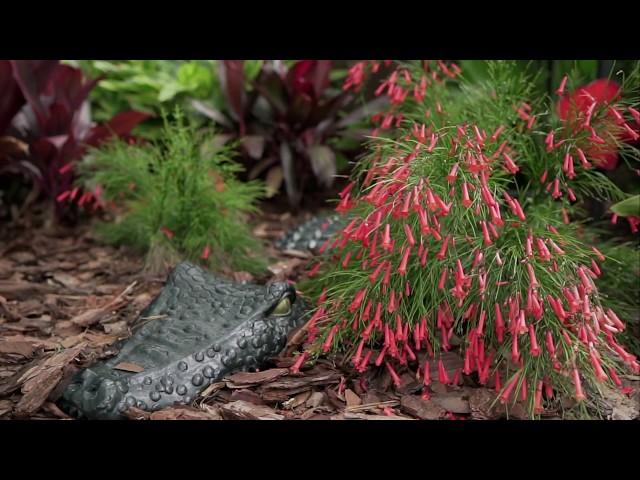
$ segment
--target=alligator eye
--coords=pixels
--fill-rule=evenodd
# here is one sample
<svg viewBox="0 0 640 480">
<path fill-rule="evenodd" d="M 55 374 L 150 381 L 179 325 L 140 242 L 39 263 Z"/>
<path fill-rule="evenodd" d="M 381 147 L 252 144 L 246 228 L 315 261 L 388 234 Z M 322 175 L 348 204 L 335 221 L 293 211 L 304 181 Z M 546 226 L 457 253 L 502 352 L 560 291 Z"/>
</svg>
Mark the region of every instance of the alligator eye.
<svg viewBox="0 0 640 480">
<path fill-rule="evenodd" d="M 285 316 L 290 314 L 291 312 L 291 302 L 289 298 L 285 297 L 279 302 L 272 312 L 273 315 L 278 316 Z"/>
</svg>

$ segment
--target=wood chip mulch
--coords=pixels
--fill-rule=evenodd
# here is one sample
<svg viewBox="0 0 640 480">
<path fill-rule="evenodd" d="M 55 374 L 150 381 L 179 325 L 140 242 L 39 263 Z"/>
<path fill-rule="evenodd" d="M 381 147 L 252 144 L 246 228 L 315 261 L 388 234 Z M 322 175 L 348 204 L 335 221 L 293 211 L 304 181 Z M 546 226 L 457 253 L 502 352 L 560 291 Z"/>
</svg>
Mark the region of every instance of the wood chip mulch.
<svg viewBox="0 0 640 480">
<path fill-rule="evenodd" d="M 55 403 L 66 383 L 77 371 L 96 361 L 115 355 L 114 342 L 131 335 L 131 327 L 139 314 L 162 288 L 165 277 L 144 274 L 142 257 L 129 251 L 105 245 L 94 239 L 86 227 L 72 230 L 31 229 L 0 238 L 0 419 L 70 419 Z M 300 419 L 330 420 L 493 419 L 505 416 L 493 404 L 494 392 L 474 385 L 467 379 L 459 386 L 445 386 L 433 382 L 429 400 L 422 396 L 423 387 L 413 371 L 399 371 L 403 382 L 396 388 L 384 369 L 372 369 L 363 375 L 357 374 L 350 365 L 340 363 L 341 359 L 323 359 L 293 375 L 289 370 L 301 337 L 293 335 L 288 348 L 263 371 L 237 373 L 209 386 L 191 405 L 178 405 L 151 413 L 132 408 L 126 413 L 130 419 L 179 420 L 259 419 L 264 420 Z M 276 260 L 269 269 L 273 279 L 297 281 L 309 260 L 302 252 L 279 253 L 271 248 L 270 253 Z M 265 240 L 272 240 L 303 218 L 267 212 L 256 225 L 254 233 Z M 637 395 L 630 398 L 622 397 L 614 410 L 614 418 L 635 418 L 640 400 Z M 443 357 L 447 372 L 451 377 L 461 364 L 458 354 L 450 352 Z M 524 417 L 524 409 L 510 411 L 510 417 Z M 251 279 L 250 275 L 238 271 L 236 279 Z"/>
</svg>

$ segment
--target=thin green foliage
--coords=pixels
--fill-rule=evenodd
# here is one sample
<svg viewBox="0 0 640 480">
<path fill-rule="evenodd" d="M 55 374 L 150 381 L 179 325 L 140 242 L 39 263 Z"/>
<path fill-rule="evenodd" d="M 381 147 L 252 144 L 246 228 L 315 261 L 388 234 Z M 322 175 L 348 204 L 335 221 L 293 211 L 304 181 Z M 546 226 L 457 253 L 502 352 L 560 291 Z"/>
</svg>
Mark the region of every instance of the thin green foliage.
<svg viewBox="0 0 640 480">
<path fill-rule="evenodd" d="M 241 182 L 235 178 L 241 167 L 231 159 L 235 152 L 232 145 L 211 151 L 203 148 L 210 144 L 211 134 L 203 136 L 187 125 L 180 111 L 176 109 L 172 123 L 166 119 L 160 139 L 154 143 L 130 145 L 123 142 L 114 142 L 92 152 L 82 165 L 81 182 L 101 186 L 104 202 L 115 214 L 115 220 L 99 224 L 98 230 L 104 239 L 112 243 L 129 245 L 147 253 L 148 266 L 154 271 L 163 264 L 180 259 L 203 262 L 215 270 L 231 269 L 258 272 L 264 267 L 261 244 L 252 236 L 247 217 L 257 211 L 256 202 L 264 194 L 263 186 L 258 182 Z"/>
</svg>

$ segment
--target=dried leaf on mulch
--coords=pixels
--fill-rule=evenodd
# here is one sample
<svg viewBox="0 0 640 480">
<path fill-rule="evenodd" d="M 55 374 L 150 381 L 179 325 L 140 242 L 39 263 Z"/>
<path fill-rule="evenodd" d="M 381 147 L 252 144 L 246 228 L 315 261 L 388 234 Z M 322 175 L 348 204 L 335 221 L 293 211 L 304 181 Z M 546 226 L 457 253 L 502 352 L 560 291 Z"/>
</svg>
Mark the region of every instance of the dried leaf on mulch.
<svg viewBox="0 0 640 480">
<path fill-rule="evenodd" d="M 463 398 L 463 391 L 458 392 L 453 392 L 446 394 L 434 394 L 430 400 L 447 411 L 458 414 L 468 414 L 472 412 L 469 405 L 469 401 Z"/>
<path fill-rule="evenodd" d="M 152 414 L 150 412 L 140 409 L 136 407 L 131 407 L 123 413 L 126 417 L 132 420 L 148 420 Z"/>
<path fill-rule="evenodd" d="M 290 375 L 279 378 L 269 383 L 264 384 L 259 387 L 258 392 L 266 402 L 282 402 L 287 400 L 292 396 L 310 389 L 311 386 L 315 386 L 335 384 L 339 382 L 341 375 L 338 371 L 332 370 L 328 370 L 317 366 L 306 372 L 301 376 L 296 376 Z"/>
<path fill-rule="evenodd" d="M 133 290 L 137 282 L 134 281 L 119 294 L 104 305 L 102 307 L 90 309 L 78 315 L 71 319 L 71 322 L 79 326 L 85 327 L 90 326 L 100 321 L 112 311 L 115 311 L 121 308 L 125 305 L 126 301 L 125 297 Z"/>
<path fill-rule="evenodd" d="M 24 416 L 32 414 L 42 406 L 46 400 L 49 394 L 57 385 L 63 376 L 64 368 L 78 356 L 84 348 L 86 344 L 81 344 L 73 348 L 68 349 L 45 358 L 38 364 L 31 368 L 20 377 L 17 382 L 22 385 L 21 390 L 23 396 L 18 403 L 15 409 L 16 416 Z"/>
<path fill-rule="evenodd" d="M 123 320 L 124 321 L 120 321 L 109 323 L 105 323 L 102 325 L 104 330 L 107 334 L 120 337 L 120 336 L 124 336 L 129 334 L 129 328 L 127 322 Z"/>
<path fill-rule="evenodd" d="M 121 362 L 114 366 L 113 369 L 123 371 L 135 373 L 139 373 L 145 371 L 144 367 L 141 366 L 133 363 L 127 362 Z"/>
<path fill-rule="evenodd" d="M 85 332 L 72 336 L 66 338 L 59 343 L 66 348 L 70 348 L 82 342 L 86 343 L 97 348 L 110 345 L 117 341 L 119 337 L 114 335 L 107 335 L 92 331 L 85 331 Z"/>
<path fill-rule="evenodd" d="M 446 411 L 441 406 L 429 400 L 423 400 L 420 396 L 412 395 L 406 395 L 401 398 L 400 405 L 401 410 L 413 417 L 424 420 L 436 420 L 444 417 Z"/>
<path fill-rule="evenodd" d="M 13 402 L 9 400 L 0 400 L 0 417 L 12 411 L 13 409 Z"/>
<path fill-rule="evenodd" d="M 238 388 L 245 388 L 249 386 L 253 386 L 272 381 L 287 374 L 290 371 L 286 368 L 276 368 L 267 370 L 259 372 L 240 372 L 229 376 L 224 379 L 227 388 L 235 389 Z"/>
<path fill-rule="evenodd" d="M 208 386 L 199 396 L 205 400 L 211 397 L 226 386 L 224 382 L 217 382 Z"/>
<path fill-rule="evenodd" d="M 43 410 L 49 413 L 57 418 L 68 420 L 73 419 L 71 417 L 61 410 L 55 403 L 51 402 L 47 402 L 42 406 Z"/>
<path fill-rule="evenodd" d="M 322 392 L 313 392 L 310 396 L 306 401 L 305 404 L 307 407 L 311 407 L 313 409 L 318 407 L 324 403 L 326 399 L 326 395 Z"/>
<path fill-rule="evenodd" d="M 12 306 L 10 306 L 8 302 L 4 297 L 0 296 L 0 316 L 4 316 L 8 321 L 13 322 L 17 322 L 22 320 L 23 316 L 19 313 L 15 311 Z"/>
<path fill-rule="evenodd" d="M 18 355 L 25 358 L 31 358 L 38 349 L 38 346 L 32 342 L 26 341 L 6 341 L 0 340 L 0 358 L 5 354 L 11 354 Z"/>
<path fill-rule="evenodd" d="M 607 400 L 613 409 L 612 416 L 612 420 L 636 420 L 640 418 L 640 394 L 636 393 L 630 397 L 623 394 L 616 390 L 603 386 L 604 393 Z"/>
<path fill-rule="evenodd" d="M 234 401 L 241 400 L 257 405 L 265 405 L 265 403 L 259 395 L 255 392 L 251 390 L 245 389 L 241 389 L 239 390 L 234 390 L 231 394 L 230 401 Z"/>
<path fill-rule="evenodd" d="M 357 406 L 362 404 L 362 401 L 360 397 L 351 390 L 350 389 L 346 389 L 344 393 L 344 396 L 346 401 L 347 407 L 352 407 Z"/>
<path fill-rule="evenodd" d="M 294 409 L 298 407 L 307 401 L 307 400 L 311 395 L 311 390 L 307 390 L 296 395 L 291 398 L 282 404 L 283 408 L 290 409 Z"/>
<path fill-rule="evenodd" d="M 150 414 L 149 419 L 152 420 L 221 420 L 222 418 L 216 409 L 210 407 L 207 411 L 200 410 L 192 407 L 184 406 L 177 406 L 164 409 Z"/>
<path fill-rule="evenodd" d="M 360 413 L 349 412 L 345 412 L 340 414 L 332 416 L 330 420 L 412 420 L 414 419 L 403 416 L 395 415 L 371 415 Z"/>
<path fill-rule="evenodd" d="M 272 409 L 268 407 L 259 405 L 255 405 L 245 401 L 239 400 L 220 406 L 221 412 L 225 419 L 246 420 L 280 420 L 285 419 L 283 415 L 278 414 Z"/>
<path fill-rule="evenodd" d="M 282 260 L 272 265 L 268 266 L 268 270 L 274 275 L 274 279 L 279 279 L 277 280 L 285 279 L 293 274 L 296 269 L 305 264 L 304 260 L 297 258 L 293 257 L 286 260 Z"/>
<path fill-rule="evenodd" d="M 493 420 L 501 418 L 504 412 L 499 403 L 495 402 L 496 398 L 496 392 L 484 388 L 474 388 L 469 397 L 470 412 L 473 419 L 480 420 Z"/>
<path fill-rule="evenodd" d="M 24 282 L 19 282 L 8 280 L 0 280 L 0 294 L 7 299 L 24 300 L 49 293 L 53 293 L 58 290 L 56 287 L 40 283 Z"/>
</svg>

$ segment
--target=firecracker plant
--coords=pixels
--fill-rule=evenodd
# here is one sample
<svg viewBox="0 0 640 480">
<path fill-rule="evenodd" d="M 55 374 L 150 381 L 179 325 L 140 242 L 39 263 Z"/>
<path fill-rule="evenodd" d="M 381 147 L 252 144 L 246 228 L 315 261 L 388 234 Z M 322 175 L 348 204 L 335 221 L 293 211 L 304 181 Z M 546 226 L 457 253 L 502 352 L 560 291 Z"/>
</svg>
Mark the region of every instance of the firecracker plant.
<svg viewBox="0 0 640 480">
<path fill-rule="evenodd" d="M 109 217 L 98 225 L 98 233 L 109 243 L 129 245 L 147 254 L 147 266 L 150 271 L 158 271 L 180 260 L 189 260 L 207 265 L 216 271 L 239 270 L 259 273 L 265 266 L 260 242 L 253 237 L 247 219 L 248 215 L 257 211 L 257 202 L 265 190 L 259 182 L 241 182 L 235 177 L 241 166 L 232 159 L 234 153 L 233 146 L 221 147 L 214 151 L 206 150 L 211 138 L 199 134 L 186 123 L 180 110 L 176 109 L 170 123 L 165 115 L 165 125 L 161 137 L 156 142 L 131 144 L 121 141 L 112 142 L 99 150 L 93 150 L 80 165 L 81 176 L 78 187 L 94 193 L 89 200 L 92 209 L 101 208 Z"/>
<path fill-rule="evenodd" d="M 579 409 L 588 394 L 597 395 L 604 382 L 621 387 L 620 371 L 640 371 L 638 360 L 615 340 L 626 325 L 613 310 L 603 305 L 594 281 L 600 276 L 608 261 L 597 248 L 580 240 L 573 218 L 576 200 L 586 196 L 617 201 L 625 196 L 599 169 L 619 160 L 632 163 L 640 158 L 632 142 L 638 139 L 640 115 L 633 105 L 639 88 L 638 71 L 618 82 L 603 80 L 587 88 L 577 88 L 566 76 L 557 88 L 558 102 L 535 92 L 533 79 L 509 62 L 489 62 L 489 80 L 470 84 L 456 64 L 437 61 L 400 63 L 376 92 L 390 96 L 391 110 L 376 116 L 377 128 L 353 181 L 341 192 L 337 210 L 351 217 L 342 233 L 322 246 L 327 255 L 311 269 L 304 292 L 318 299 L 315 313 L 307 325 L 307 346 L 292 368 L 297 371 L 307 360 L 331 352 L 343 352 L 359 373 L 376 366 L 387 370 L 397 387 L 401 382 L 399 372 L 409 366 L 423 382 L 426 397 L 431 383 L 458 384 L 465 376 L 496 390 L 496 400 L 508 407 L 520 401 L 533 418 L 559 398 L 574 397 Z M 345 88 L 358 88 L 377 63 L 366 61 L 353 67 Z M 458 346 L 465 367 L 449 375 L 439 355 Z M 438 378 L 430 378 L 430 366 L 438 365 Z"/>
</svg>

